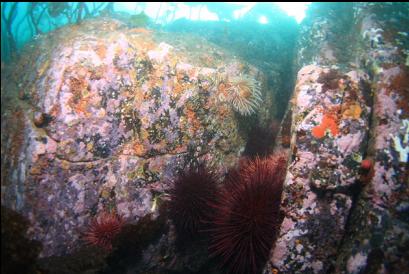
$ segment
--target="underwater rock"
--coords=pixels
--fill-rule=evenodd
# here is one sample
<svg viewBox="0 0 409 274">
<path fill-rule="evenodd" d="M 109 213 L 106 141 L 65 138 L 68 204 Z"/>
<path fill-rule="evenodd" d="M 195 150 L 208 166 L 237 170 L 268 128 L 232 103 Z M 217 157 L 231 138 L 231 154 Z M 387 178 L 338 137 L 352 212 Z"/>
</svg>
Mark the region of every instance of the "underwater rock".
<svg viewBox="0 0 409 274">
<path fill-rule="evenodd" d="M 294 20 L 278 19 L 262 25 L 255 21 L 269 5 L 255 5 L 244 21 L 204 21 L 178 20 L 166 27 L 150 22 L 143 12 L 135 16 L 119 13 L 101 12 L 101 18 L 83 20 L 80 24 L 66 25 L 53 32 L 36 35 L 21 52 L 19 59 L 1 67 L 1 190 L 2 216 L 2 245 L 2 257 L 10 263 L 4 266 L 5 272 L 96 273 L 219 273 L 216 259 L 209 259 L 208 237 L 194 237 L 185 247 L 178 246 L 178 228 L 168 204 L 171 183 L 182 170 L 202 162 L 211 169 L 217 188 L 228 170 L 246 157 L 267 156 L 275 150 L 285 149 L 290 154 L 277 225 L 277 241 L 265 239 L 263 259 L 253 270 L 264 267 L 264 273 L 409 273 L 409 194 L 408 189 L 409 163 L 409 3 L 340 3 L 312 3 L 307 10 L 307 16 L 299 26 Z M 86 246 L 86 231 L 94 218 L 104 212 L 120 215 L 120 234 L 117 225 L 98 236 L 108 248 Z M 46 11 L 52 18 L 68 12 L 66 4 L 49 6 Z M 238 267 L 250 272 L 251 264 L 242 259 Z M 262 210 L 254 209 L 266 221 L 278 214 L 262 214 Z M 237 259 L 243 254 L 232 247 L 230 254 Z M 287 110 L 289 92 L 295 82 L 294 92 Z M 257 257 L 251 244 L 248 259 Z M 201 196 L 187 197 L 193 205 Z M 207 216 L 206 205 L 206 201 L 199 206 Z M 113 16 L 121 21 L 105 18 L 102 14 Z M 183 32 L 200 33 L 201 38 Z M 204 217 L 192 215 L 199 223 Z M 182 201 L 180 207 L 193 208 Z"/>
<path fill-rule="evenodd" d="M 291 149 L 292 157 L 285 182 L 282 207 L 285 213 L 280 234 L 265 273 L 276 269 L 281 273 L 393 273 L 407 270 L 409 233 L 408 205 L 409 198 L 407 178 L 408 172 L 409 98 L 408 67 L 404 65 L 409 46 L 406 36 L 398 34 L 404 31 L 402 22 L 408 22 L 401 10 L 409 11 L 409 6 L 402 3 L 334 3 L 326 5 L 317 3 L 311 5 L 310 14 L 301 27 L 297 61 L 300 68 L 291 107 L 292 117 Z M 363 177 L 361 166 L 364 159 L 373 160 L 371 173 Z"/>
<path fill-rule="evenodd" d="M 368 134 L 368 122 L 371 109 L 363 94 L 368 91 L 362 89 L 362 83 L 367 82 L 367 75 L 353 71 L 345 74 L 340 71 L 323 66 L 310 65 L 302 68 L 298 74 L 292 108 L 292 141 L 291 145 L 292 161 L 289 167 L 285 184 L 283 203 L 286 215 L 281 228 L 281 234 L 276 244 L 272 260 L 273 265 L 283 271 L 291 272 L 300 267 L 300 271 L 326 272 L 329 268 L 331 261 L 337 253 L 337 247 L 343 238 L 345 226 L 352 203 L 352 196 L 358 182 L 356 180 L 359 172 Z M 350 115 L 350 108 L 360 108 L 359 115 Z"/>
<path fill-rule="evenodd" d="M 356 202 L 356 207 L 352 212 L 343 244 L 340 248 L 336 268 L 337 273 L 404 273 L 409 272 L 409 254 L 406 249 L 409 244 L 409 158 L 409 67 L 404 65 L 405 58 L 409 53 L 409 39 L 401 35 L 402 31 L 407 31 L 408 19 L 404 14 L 409 12 L 409 5 L 389 4 L 367 4 L 358 5 L 356 9 L 361 27 L 360 34 L 364 42 L 365 53 L 363 57 L 370 66 L 373 77 L 372 87 L 374 96 L 373 101 L 373 118 L 371 126 L 370 139 L 367 150 L 368 157 L 374 159 L 373 173 Z M 396 22 L 407 22 L 401 25 Z"/>
<path fill-rule="evenodd" d="M 173 178 L 175 171 L 199 160 L 217 168 L 216 172 L 222 174 L 237 162 L 240 154 L 244 149 L 245 141 L 239 133 L 237 117 L 241 115 L 230 103 L 228 89 L 220 88 L 238 75 L 251 79 L 256 88 L 247 90 L 243 96 L 261 96 L 263 77 L 261 72 L 202 39 L 187 35 L 157 33 L 140 28 L 128 29 L 118 21 L 106 19 L 84 21 L 81 25 L 67 26 L 40 37 L 27 47 L 24 58 L 19 61 L 14 78 L 2 84 L 2 90 L 11 90 L 16 86 L 27 93 L 24 101 L 18 98 L 18 93 L 2 105 L 2 204 L 19 212 L 30 220 L 29 236 L 43 243 L 41 256 L 62 255 L 77 249 L 82 243 L 79 236 L 95 215 L 107 208 L 114 209 L 130 223 L 151 212 L 153 202 L 168 186 L 161 183 Z M 251 111 L 250 115 L 258 110 L 252 104 Z"/>
</svg>

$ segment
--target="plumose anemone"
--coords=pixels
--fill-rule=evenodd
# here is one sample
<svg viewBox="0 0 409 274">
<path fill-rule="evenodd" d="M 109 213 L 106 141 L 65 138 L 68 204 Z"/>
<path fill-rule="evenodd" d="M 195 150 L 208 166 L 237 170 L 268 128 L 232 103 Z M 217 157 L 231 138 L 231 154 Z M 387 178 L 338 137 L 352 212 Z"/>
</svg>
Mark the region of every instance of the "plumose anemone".
<svg viewBox="0 0 409 274">
<path fill-rule="evenodd" d="M 246 116 L 251 114 L 255 112 L 259 106 L 261 101 L 261 92 L 259 84 L 255 79 L 243 75 L 230 78 L 229 81 L 227 90 L 228 94 L 227 99 L 232 105 L 234 109 L 242 115 Z"/>
</svg>

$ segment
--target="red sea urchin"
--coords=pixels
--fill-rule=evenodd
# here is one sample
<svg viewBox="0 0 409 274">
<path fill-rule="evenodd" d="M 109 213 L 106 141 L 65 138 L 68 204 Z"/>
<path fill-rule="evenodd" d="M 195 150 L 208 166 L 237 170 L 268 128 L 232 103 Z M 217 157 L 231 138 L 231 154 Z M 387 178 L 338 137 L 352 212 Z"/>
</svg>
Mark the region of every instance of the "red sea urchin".
<svg viewBox="0 0 409 274">
<path fill-rule="evenodd" d="M 90 225 L 87 230 L 84 234 L 84 239 L 87 243 L 91 245 L 95 245 L 103 248 L 109 252 L 112 248 L 112 242 L 115 237 L 121 230 L 125 222 L 122 216 L 115 214 L 117 213 L 102 212 L 92 220 Z"/>
<path fill-rule="evenodd" d="M 231 273 L 260 273 L 268 259 L 270 250 L 276 238 L 281 219 L 279 210 L 280 206 L 282 189 L 286 166 L 286 156 L 282 153 L 263 159 L 257 158 L 247 162 L 240 168 L 229 175 L 216 205 L 217 212 L 214 219 L 214 225 L 211 231 L 211 241 L 209 249 L 212 255 L 221 259 L 221 266 Z"/>
<path fill-rule="evenodd" d="M 204 164 L 199 164 L 198 167 L 192 167 L 183 172 L 176 178 L 170 191 L 170 195 L 171 199 L 169 205 L 169 210 L 170 218 L 175 226 L 178 239 L 179 240 L 189 239 L 195 236 L 199 231 L 203 230 L 205 224 L 210 223 L 212 208 L 210 205 L 215 203 L 217 188 L 217 183 L 215 177 L 207 169 Z"/>
</svg>

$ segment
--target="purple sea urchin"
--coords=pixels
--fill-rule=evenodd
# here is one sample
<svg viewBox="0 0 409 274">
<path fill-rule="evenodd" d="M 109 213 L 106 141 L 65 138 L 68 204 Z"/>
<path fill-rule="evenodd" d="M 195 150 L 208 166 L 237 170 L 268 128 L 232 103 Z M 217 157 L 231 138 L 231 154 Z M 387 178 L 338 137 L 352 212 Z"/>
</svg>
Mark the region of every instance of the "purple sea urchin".
<svg viewBox="0 0 409 274">
<path fill-rule="evenodd" d="M 280 206 L 282 189 L 286 166 L 286 158 L 284 154 L 280 154 L 263 159 L 258 158 L 245 162 L 243 166 L 229 175 L 215 207 L 217 209 L 211 234 L 210 251 L 212 255 L 221 259 L 221 266 L 231 273 L 260 273 L 269 257 L 269 253 L 277 235 L 280 222 Z"/>
</svg>

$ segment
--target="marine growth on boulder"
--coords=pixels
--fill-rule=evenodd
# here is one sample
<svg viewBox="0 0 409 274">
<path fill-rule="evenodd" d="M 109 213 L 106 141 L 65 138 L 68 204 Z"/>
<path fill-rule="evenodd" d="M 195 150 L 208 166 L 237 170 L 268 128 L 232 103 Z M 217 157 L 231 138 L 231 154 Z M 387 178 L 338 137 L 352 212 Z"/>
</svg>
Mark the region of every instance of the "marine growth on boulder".
<svg viewBox="0 0 409 274">
<path fill-rule="evenodd" d="M 62 254 L 75 248 L 79 242 L 78 228 L 86 226 L 96 214 L 104 210 L 114 209 L 130 222 L 150 212 L 154 198 L 151 190 L 162 191 L 168 187 L 161 182 L 173 177 L 175 171 L 192 162 L 202 159 L 222 172 L 235 164 L 246 142 L 238 131 L 237 115 L 251 115 L 258 109 L 261 98 L 262 73 L 257 69 L 199 38 L 126 28 L 121 22 L 109 19 L 100 19 L 83 23 L 79 26 L 68 26 L 46 35 L 37 41 L 33 48 L 29 48 L 18 64 L 18 69 L 4 88 L 11 91 L 2 116 L 2 168 L 2 203 L 27 215 L 32 225 L 31 235 L 44 243 L 43 256 Z M 235 80 L 236 75 L 242 75 L 242 80 Z"/>
<path fill-rule="evenodd" d="M 409 158 L 409 4 L 403 3 L 312 3 L 300 25 L 277 10 L 277 19 L 263 25 L 254 20 L 271 4 L 256 4 L 242 19 L 232 19 L 235 8 L 214 12 L 226 21 L 173 20 L 178 4 L 171 4 L 166 18 L 152 18 L 144 13 L 145 6 L 134 15 L 114 11 L 112 4 L 103 4 L 84 11 L 86 4 L 29 3 L 25 17 L 31 18 L 33 39 L 21 47 L 11 32 L 18 4 L 2 3 L 2 41 L 2 56 L 8 55 L 1 67 L 1 205 L 8 218 L 2 219 L 2 258 L 11 258 L 1 271 L 34 271 L 48 273 L 343 273 L 408 273 L 409 219 Z M 51 20 L 73 14 L 66 23 L 45 29 L 36 19 L 41 9 Z M 209 3 L 187 3 L 188 8 L 215 10 Z M 19 57 L 10 54 L 18 48 Z"/>
</svg>

